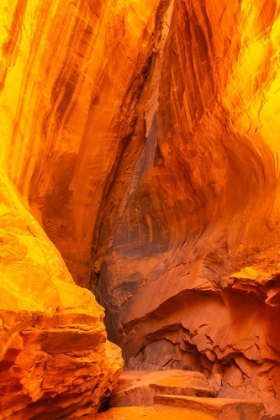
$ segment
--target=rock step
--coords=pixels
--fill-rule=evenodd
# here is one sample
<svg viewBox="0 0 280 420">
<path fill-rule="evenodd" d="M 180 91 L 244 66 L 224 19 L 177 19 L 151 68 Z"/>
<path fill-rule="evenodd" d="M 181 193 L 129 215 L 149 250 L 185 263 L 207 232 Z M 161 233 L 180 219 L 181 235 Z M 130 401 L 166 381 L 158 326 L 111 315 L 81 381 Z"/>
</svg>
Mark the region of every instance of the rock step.
<svg viewBox="0 0 280 420">
<path fill-rule="evenodd" d="M 237 399 L 215 398 L 203 398 L 172 395 L 156 395 L 154 398 L 154 403 L 176 407 L 186 408 L 190 410 L 200 411 L 201 413 L 208 414 L 219 420 L 261 420 L 265 414 L 265 408 L 262 402 Z"/>
<path fill-rule="evenodd" d="M 165 371 L 126 371 L 121 374 L 118 387 L 114 389 L 110 401 L 110 407 L 138 406 L 148 406 L 154 404 L 154 396 L 163 394 L 168 395 L 197 396 L 202 397 L 215 397 L 215 390 L 209 384 L 204 375 L 198 372 L 179 370 L 169 370 Z"/>
<path fill-rule="evenodd" d="M 101 413 L 95 415 L 83 416 L 80 420 L 130 420 L 174 420 L 172 419 L 181 420 L 216 420 L 216 418 L 208 414 L 203 413 L 199 411 L 190 410 L 185 408 L 167 406 L 163 405 L 152 405 L 154 406 L 143 407 L 139 406 L 135 407 L 116 407 L 112 408 L 105 412 Z M 79 420 L 75 417 L 66 420 Z"/>
</svg>

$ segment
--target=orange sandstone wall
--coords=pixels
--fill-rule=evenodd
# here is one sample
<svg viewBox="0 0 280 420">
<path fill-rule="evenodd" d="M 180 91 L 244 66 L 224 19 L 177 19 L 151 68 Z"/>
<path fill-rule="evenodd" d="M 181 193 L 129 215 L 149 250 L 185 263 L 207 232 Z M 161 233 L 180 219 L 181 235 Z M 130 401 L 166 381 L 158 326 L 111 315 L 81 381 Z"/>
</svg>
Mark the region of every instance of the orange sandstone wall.
<svg viewBox="0 0 280 420">
<path fill-rule="evenodd" d="M 53 1 L 3 1 L 0 6 L 0 139 L 0 269 L 1 273 L 0 290 L 0 419 L 55 419 L 81 416 L 88 413 L 96 413 L 103 398 L 107 398 L 116 382 L 123 366 L 120 349 L 108 341 L 103 321 L 105 312 L 97 303 L 91 292 L 75 284 L 59 252 L 39 225 L 23 205 L 28 206 L 31 182 L 38 207 L 32 206 L 40 222 L 41 199 L 50 196 L 50 182 L 58 181 L 61 200 L 66 204 L 67 195 L 60 176 L 68 185 L 79 131 L 70 133 L 70 125 L 58 128 L 64 114 L 66 120 L 72 98 L 79 96 L 75 90 L 80 89 L 75 78 L 78 59 L 83 66 L 82 53 L 71 51 L 71 42 L 80 33 L 79 43 L 85 55 L 87 48 L 84 36 L 89 30 L 85 15 L 80 25 L 75 16 L 76 4 Z M 53 207 L 54 215 L 60 207 L 59 218 L 64 211 L 58 202 Z M 86 119 L 81 110 L 75 118 Z M 66 62 L 63 54 L 69 55 L 70 63 Z M 92 19 L 97 17 L 95 9 L 92 13 Z M 55 132 L 58 136 L 57 143 L 53 136 Z M 51 170 L 57 170 L 57 175 L 52 174 Z"/>
<path fill-rule="evenodd" d="M 100 210 L 100 205 L 110 186 L 120 157 L 129 142 L 137 117 L 137 100 L 145 79 L 153 44 L 152 34 L 157 6 L 157 1 L 128 2 L 123 0 L 102 2 L 98 0 L 70 2 L 48 0 L 43 2 L 22 1 L 0 5 L 3 23 L 1 28 L 2 50 L 0 73 L 2 90 L 0 106 L 3 117 L 1 130 L 6 142 L 4 164 L 10 178 L 24 197 L 28 198 L 32 212 L 61 252 L 78 284 L 88 286 L 91 267 L 90 261 L 93 235 Z M 144 140 L 144 136 L 135 140 L 135 158 Z"/>
<path fill-rule="evenodd" d="M 280 294 L 279 237 L 279 171 L 278 164 L 280 121 L 280 75 L 279 70 L 280 34 L 279 1 L 273 0 L 165 0 L 123 0 L 62 2 L 58 1 L 33 2 L 29 1 L 1 5 L 1 34 L 2 44 L 0 112 L 2 116 L 0 132 L 6 146 L 2 151 L 3 164 L 10 178 L 48 235 L 60 251 L 77 284 L 91 288 L 107 310 L 106 322 L 110 336 L 123 346 L 127 367 L 200 369 L 215 380 L 218 388 L 249 386 L 279 395 L 279 346 L 278 327 Z"/>
<path fill-rule="evenodd" d="M 10 185 L 6 175 L 1 169 L 0 176 L 0 267 L 1 272 L 0 295 L 0 419 L 14 420 L 39 418 L 43 420 L 66 418 L 72 415 L 81 416 L 88 413 L 96 413 L 100 404 L 100 400 L 108 395 L 116 383 L 123 366 L 120 349 L 106 340 L 106 334 L 103 322 L 104 311 L 96 302 L 92 292 L 75 285 L 60 254 L 34 219 L 25 209 Z"/>
</svg>

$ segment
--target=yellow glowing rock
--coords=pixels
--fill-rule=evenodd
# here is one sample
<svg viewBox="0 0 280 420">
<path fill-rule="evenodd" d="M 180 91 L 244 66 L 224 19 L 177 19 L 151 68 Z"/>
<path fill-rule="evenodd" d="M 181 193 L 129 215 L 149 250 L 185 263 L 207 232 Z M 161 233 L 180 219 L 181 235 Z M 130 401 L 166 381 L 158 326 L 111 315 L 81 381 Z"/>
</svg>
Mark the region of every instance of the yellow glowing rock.
<svg viewBox="0 0 280 420">
<path fill-rule="evenodd" d="M 96 302 L 92 293 L 75 285 L 59 253 L 30 214 L 26 211 L 10 185 L 7 176 L 1 172 L 0 181 L 0 266 L 1 273 L 0 300 L 0 419 L 32 418 L 36 415 L 43 413 L 41 418 L 58 418 L 63 414 L 96 412 L 101 398 L 109 392 L 116 381 L 122 367 L 122 361 L 119 349 L 106 341 L 106 335 L 103 323 L 104 311 Z"/>
<path fill-rule="evenodd" d="M 108 332 L 123 346 L 128 367 L 138 368 L 188 367 L 218 376 L 230 387 L 254 387 L 257 391 L 272 390 L 279 397 L 279 340 L 277 319 L 280 302 L 279 255 L 280 194 L 279 190 L 280 74 L 279 70 L 280 30 L 280 0 L 208 0 L 202 1 L 116 0 L 100 1 L 2 0 L 0 8 L 0 145 L 1 163 L 24 203 L 59 250 L 77 284 L 94 289 L 100 301 L 106 305 Z M 39 310 L 53 311 L 52 300 L 61 299 L 58 280 L 49 281 L 43 268 L 39 268 L 46 296 L 35 304 L 28 293 L 12 303 L 24 308 L 31 304 Z M 52 349 L 58 329 L 53 324 L 46 342 L 41 333 L 29 329 L 24 335 L 26 342 L 35 347 L 37 342 Z M 24 236 L 17 245 L 19 257 L 35 246 L 34 239 Z M 50 271 L 65 277 L 64 267 L 58 268 L 55 256 L 50 262 Z M 11 258 L 14 238 L 9 236 L 6 240 L 6 259 Z M 95 343 L 91 328 L 88 333 L 79 332 L 82 341 Z M 18 265 L 22 277 L 27 277 L 25 266 Z M 35 284 L 29 289 L 39 296 L 40 291 Z M 40 252 L 37 257 L 44 268 L 44 255 Z M 14 267 L 9 274 L 15 282 Z M 65 300 L 71 298 L 70 285 Z"/>
<path fill-rule="evenodd" d="M 0 7 L 0 46 L 2 50 L 0 57 L 0 85 L 2 89 L 0 100 L 1 121 L 0 126 L 2 161 L 10 178 L 30 203 L 32 211 L 59 249 L 79 284 L 88 286 L 90 270 L 89 264 L 93 233 L 98 216 L 100 203 L 123 147 L 123 138 L 128 134 L 136 114 L 135 90 L 140 94 L 144 79 L 143 69 L 147 68 L 147 60 L 152 51 L 154 22 L 158 1 L 101 1 L 71 3 L 58 0 L 13 2 L 3 1 Z M 132 84 L 132 92 L 126 95 Z M 125 61 L 125 65 L 120 65 L 120 61 Z"/>
</svg>

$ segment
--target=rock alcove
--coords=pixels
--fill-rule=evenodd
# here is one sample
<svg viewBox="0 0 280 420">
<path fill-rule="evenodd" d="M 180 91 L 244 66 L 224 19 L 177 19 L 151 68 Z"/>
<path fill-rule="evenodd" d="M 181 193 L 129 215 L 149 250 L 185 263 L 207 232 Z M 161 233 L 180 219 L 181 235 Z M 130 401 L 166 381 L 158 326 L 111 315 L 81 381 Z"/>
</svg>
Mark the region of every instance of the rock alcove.
<svg viewBox="0 0 280 420">
<path fill-rule="evenodd" d="M 279 415 L 280 369 L 279 309 L 280 305 L 279 191 L 280 75 L 279 71 L 280 27 L 279 0 L 105 0 L 12 0 L 0 0 L 0 156 L 1 160 L 0 201 L 1 220 L 0 259 L 2 278 L 0 285 L 0 419 L 53 419 L 79 417 L 97 412 L 101 398 L 107 398 L 116 384 L 122 368 L 121 347 L 126 370 L 201 372 L 221 397 L 261 398 L 269 415 Z M 103 308 L 107 308 L 105 322 L 110 343 L 106 338 Z"/>
</svg>

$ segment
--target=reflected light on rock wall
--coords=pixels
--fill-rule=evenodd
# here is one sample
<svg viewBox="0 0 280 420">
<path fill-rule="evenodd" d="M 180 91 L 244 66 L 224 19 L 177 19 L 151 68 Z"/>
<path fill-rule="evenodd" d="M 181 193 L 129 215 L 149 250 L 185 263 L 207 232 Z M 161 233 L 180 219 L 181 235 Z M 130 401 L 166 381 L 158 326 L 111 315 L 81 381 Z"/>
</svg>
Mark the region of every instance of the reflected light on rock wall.
<svg viewBox="0 0 280 420">
<path fill-rule="evenodd" d="M 110 338 L 123 347 L 127 367 L 152 369 L 185 368 L 201 371 L 212 378 L 220 374 L 222 391 L 251 389 L 279 396 L 279 351 L 278 326 L 280 293 L 279 236 L 279 106 L 280 1 L 218 0 L 147 0 L 143 1 L 123 0 L 64 2 L 60 0 L 12 1 L 3 0 L 0 7 L 1 60 L 0 65 L 0 125 L 2 165 L 20 197 L 60 252 L 76 283 L 93 291 L 106 310 L 106 323 Z"/>
</svg>

